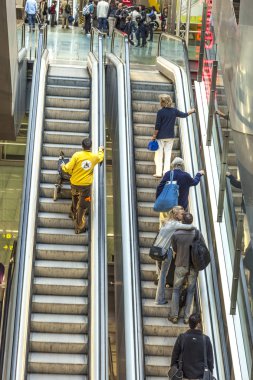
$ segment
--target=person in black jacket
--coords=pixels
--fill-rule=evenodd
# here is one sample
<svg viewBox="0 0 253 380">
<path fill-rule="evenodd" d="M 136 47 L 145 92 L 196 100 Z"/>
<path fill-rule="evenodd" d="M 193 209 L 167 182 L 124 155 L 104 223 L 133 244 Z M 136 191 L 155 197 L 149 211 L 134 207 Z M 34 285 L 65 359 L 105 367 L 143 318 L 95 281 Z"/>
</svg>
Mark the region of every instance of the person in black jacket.
<svg viewBox="0 0 253 380">
<path fill-rule="evenodd" d="M 185 118 L 195 112 L 195 109 L 192 109 L 187 112 L 182 112 L 171 106 L 173 105 L 171 95 L 163 94 L 158 97 L 160 97 L 160 104 L 162 108 L 157 112 L 156 124 L 155 125 L 155 130 L 151 139 L 153 140 L 157 140 L 159 147 L 155 154 L 154 160 L 156 167 L 156 173 L 152 176 L 159 178 L 167 172 L 170 168 L 171 152 L 172 154 L 173 143 L 175 135 L 174 131 L 176 118 Z M 163 161 L 163 155 L 164 157 L 164 164 Z"/>
<path fill-rule="evenodd" d="M 189 321 L 189 325 L 190 329 L 186 332 L 179 335 L 174 346 L 172 354 L 171 362 L 171 366 L 175 365 L 178 366 L 181 352 L 182 352 L 182 365 L 183 375 L 185 379 L 202 379 L 204 374 L 204 341 L 203 337 L 205 336 L 206 349 L 207 357 L 207 364 L 208 368 L 212 373 L 214 368 L 213 359 L 213 351 L 211 342 L 208 336 L 204 335 L 201 330 L 201 319 L 199 314 L 195 313 L 190 316 Z"/>
</svg>

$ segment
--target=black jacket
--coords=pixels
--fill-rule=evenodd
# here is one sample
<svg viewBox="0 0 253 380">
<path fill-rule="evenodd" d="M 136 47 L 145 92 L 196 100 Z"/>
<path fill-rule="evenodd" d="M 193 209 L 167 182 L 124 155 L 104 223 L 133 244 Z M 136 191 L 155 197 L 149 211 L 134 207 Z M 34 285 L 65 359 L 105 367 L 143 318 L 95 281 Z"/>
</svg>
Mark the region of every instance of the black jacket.
<svg viewBox="0 0 253 380">
<path fill-rule="evenodd" d="M 183 368 L 184 377 L 190 379 L 199 379 L 203 377 L 204 371 L 204 348 L 203 335 L 201 331 L 196 329 L 190 329 L 185 333 L 179 335 L 174 346 L 171 361 L 171 365 L 177 365 L 180 357 L 182 342 L 183 338 L 183 358 L 182 356 L 183 365 L 182 370 Z M 208 367 L 211 372 L 213 371 L 213 352 L 211 343 L 209 337 L 206 336 L 206 340 L 207 362 Z"/>
</svg>

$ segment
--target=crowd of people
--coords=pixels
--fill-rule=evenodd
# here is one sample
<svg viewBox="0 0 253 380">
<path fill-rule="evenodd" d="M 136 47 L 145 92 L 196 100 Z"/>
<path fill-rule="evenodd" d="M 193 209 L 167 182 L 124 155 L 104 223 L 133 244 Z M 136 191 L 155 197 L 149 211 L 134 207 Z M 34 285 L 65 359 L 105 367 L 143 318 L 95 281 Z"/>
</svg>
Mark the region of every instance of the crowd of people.
<svg viewBox="0 0 253 380">
<path fill-rule="evenodd" d="M 69 25 L 73 23 L 78 26 L 79 15 L 82 13 L 83 19 L 83 30 L 86 35 L 89 35 L 92 27 L 93 26 L 106 33 L 111 37 L 114 28 L 115 28 L 127 34 L 130 44 L 140 47 L 145 47 L 148 41 L 153 42 L 154 29 L 157 17 L 157 12 L 154 6 L 148 9 L 143 5 L 135 6 L 130 8 L 126 6 L 121 2 L 117 0 L 87 0 L 82 10 L 77 7 L 74 11 L 71 7 L 69 0 L 60 0 L 59 7 L 59 11 L 61 16 L 62 28 L 69 29 Z M 35 30 L 35 22 L 36 14 L 39 15 L 41 22 L 49 23 L 52 28 L 56 25 L 57 11 L 57 1 L 55 0 L 48 7 L 48 1 L 41 0 L 37 6 L 37 0 L 27 0 L 25 8 L 29 25 L 29 31 Z M 165 8 L 160 16 L 161 22 L 161 28 L 164 32 L 167 16 L 167 8 Z"/>
</svg>

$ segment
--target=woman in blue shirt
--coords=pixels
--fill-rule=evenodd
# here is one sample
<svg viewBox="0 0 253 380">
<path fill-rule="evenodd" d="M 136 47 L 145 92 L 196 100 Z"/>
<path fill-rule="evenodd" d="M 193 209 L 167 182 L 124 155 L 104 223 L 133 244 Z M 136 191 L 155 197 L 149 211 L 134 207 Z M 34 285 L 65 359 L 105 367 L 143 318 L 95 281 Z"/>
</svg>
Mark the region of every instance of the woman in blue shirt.
<svg viewBox="0 0 253 380">
<path fill-rule="evenodd" d="M 154 134 L 153 133 L 152 140 L 157 140 L 159 148 L 155 153 L 154 159 L 156 167 L 156 173 L 152 176 L 159 178 L 161 178 L 163 174 L 170 170 L 170 165 L 171 155 L 173 146 L 174 136 L 175 138 L 174 132 L 175 122 L 177 117 L 185 118 L 195 112 L 195 109 L 191 109 L 186 113 L 178 110 L 172 106 L 172 100 L 170 95 L 160 95 L 160 104 L 162 108 L 157 112 L 157 116 Z M 163 162 L 163 154 L 164 156 L 164 165 Z"/>
</svg>

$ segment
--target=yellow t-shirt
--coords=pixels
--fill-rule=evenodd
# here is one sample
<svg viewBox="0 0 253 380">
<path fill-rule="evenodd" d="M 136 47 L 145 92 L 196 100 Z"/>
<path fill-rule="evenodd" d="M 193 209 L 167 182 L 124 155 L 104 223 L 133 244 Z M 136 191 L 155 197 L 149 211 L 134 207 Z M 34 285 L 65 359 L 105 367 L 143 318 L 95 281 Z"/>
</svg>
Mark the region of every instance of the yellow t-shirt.
<svg viewBox="0 0 253 380">
<path fill-rule="evenodd" d="M 104 151 L 100 148 L 98 152 L 99 153 L 95 154 L 89 151 L 81 151 L 74 153 L 70 161 L 66 164 L 62 166 L 62 170 L 66 172 L 71 175 L 70 181 L 72 185 L 81 186 L 87 186 L 92 184 L 93 180 L 93 172 L 95 165 L 103 161 L 104 157 Z"/>
</svg>

